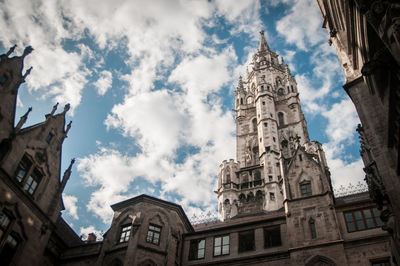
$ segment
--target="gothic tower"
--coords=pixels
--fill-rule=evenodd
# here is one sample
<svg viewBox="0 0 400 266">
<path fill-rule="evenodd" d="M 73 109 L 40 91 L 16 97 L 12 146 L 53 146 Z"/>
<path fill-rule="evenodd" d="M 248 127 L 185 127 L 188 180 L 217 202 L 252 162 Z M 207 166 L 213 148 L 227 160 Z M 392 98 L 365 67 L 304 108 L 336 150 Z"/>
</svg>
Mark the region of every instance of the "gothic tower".
<svg viewBox="0 0 400 266">
<path fill-rule="evenodd" d="M 331 191 L 330 179 L 325 157 L 321 144 L 317 142 L 310 142 L 305 119 L 301 109 L 300 101 L 296 82 L 288 67 L 275 51 L 271 51 L 265 39 L 263 30 L 261 33 L 259 47 L 252 60 L 252 70 L 248 71 L 246 81 L 240 77 L 235 94 L 236 148 L 236 160 L 223 161 L 220 167 L 218 187 L 219 212 L 224 220 L 237 217 L 281 209 L 287 201 L 294 197 L 292 190 L 297 188 L 300 178 L 304 183 L 311 182 L 315 188 L 313 193 Z M 297 155 L 302 160 L 310 157 L 316 163 L 318 169 L 311 173 L 302 173 L 303 177 L 290 179 L 287 172 L 292 161 Z M 285 210 L 290 212 L 286 203 Z"/>
</svg>

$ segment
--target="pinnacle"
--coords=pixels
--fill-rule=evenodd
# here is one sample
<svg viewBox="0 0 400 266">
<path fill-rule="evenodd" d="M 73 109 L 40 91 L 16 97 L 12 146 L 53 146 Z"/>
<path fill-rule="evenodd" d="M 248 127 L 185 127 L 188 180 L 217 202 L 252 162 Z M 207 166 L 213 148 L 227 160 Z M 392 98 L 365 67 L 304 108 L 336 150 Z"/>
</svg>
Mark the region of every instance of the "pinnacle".
<svg viewBox="0 0 400 266">
<path fill-rule="evenodd" d="M 262 51 L 269 50 L 269 47 L 266 41 L 264 34 L 264 30 L 261 30 L 260 33 L 261 37 L 259 46 L 258 51 Z"/>
</svg>

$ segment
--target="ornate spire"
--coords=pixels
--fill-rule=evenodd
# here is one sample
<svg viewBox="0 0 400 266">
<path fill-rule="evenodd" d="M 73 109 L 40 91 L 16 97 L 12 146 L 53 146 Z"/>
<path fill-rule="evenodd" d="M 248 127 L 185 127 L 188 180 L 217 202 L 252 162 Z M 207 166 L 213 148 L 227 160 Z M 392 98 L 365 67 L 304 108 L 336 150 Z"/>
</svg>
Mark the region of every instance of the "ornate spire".
<svg viewBox="0 0 400 266">
<path fill-rule="evenodd" d="M 14 52 L 14 51 L 17 46 L 16 44 L 10 48 L 6 55 L 7 57 Z"/>
<path fill-rule="evenodd" d="M 29 114 L 32 110 L 32 107 L 29 107 L 27 112 L 22 116 L 21 116 L 20 120 L 17 125 L 15 129 L 16 133 L 17 132 L 21 129 L 23 125 L 27 120 Z"/>
<path fill-rule="evenodd" d="M 265 39 L 264 32 L 264 30 L 260 31 L 260 33 L 261 37 L 259 46 L 258 51 L 264 51 L 269 50 L 269 47 Z"/>
<path fill-rule="evenodd" d="M 244 90 L 243 82 L 242 77 L 241 75 L 239 78 L 237 89 L 238 90 Z"/>
<path fill-rule="evenodd" d="M 69 103 L 65 105 L 63 113 L 64 113 L 65 115 L 66 111 L 67 113 L 70 108 L 70 104 Z"/>
<path fill-rule="evenodd" d="M 54 115 L 54 114 L 57 109 L 59 103 L 57 102 L 53 107 L 51 112 L 50 115 Z"/>
<path fill-rule="evenodd" d="M 67 127 L 65 131 L 65 137 L 69 131 L 71 127 L 72 121 L 70 121 L 67 126 Z"/>
<path fill-rule="evenodd" d="M 71 161 L 70 165 L 69 166 L 64 173 L 60 188 L 60 193 L 62 193 L 64 189 L 66 184 L 70 177 L 72 171 L 72 167 L 75 162 L 75 158 L 74 157 Z"/>
<path fill-rule="evenodd" d="M 25 74 L 23 75 L 23 79 L 24 81 L 26 77 L 30 74 L 33 67 L 31 66 L 30 68 L 26 70 Z"/>
</svg>

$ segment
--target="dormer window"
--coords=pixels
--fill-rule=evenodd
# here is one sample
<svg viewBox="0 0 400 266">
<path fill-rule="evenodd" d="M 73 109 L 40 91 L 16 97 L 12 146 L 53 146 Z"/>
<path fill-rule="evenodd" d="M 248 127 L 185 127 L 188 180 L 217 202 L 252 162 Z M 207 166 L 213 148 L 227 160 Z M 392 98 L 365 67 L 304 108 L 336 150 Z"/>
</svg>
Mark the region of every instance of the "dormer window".
<svg viewBox="0 0 400 266">
<path fill-rule="evenodd" d="M 301 184 L 300 183 L 300 188 L 301 196 L 305 197 L 306 196 L 311 196 L 312 194 L 312 189 L 311 184 L 310 182 L 306 182 Z"/>
<path fill-rule="evenodd" d="M 130 224 L 126 225 L 123 225 L 121 228 L 121 230 L 119 242 L 120 243 L 128 242 L 128 241 L 130 237 L 132 225 Z"/>
<path fill-rule="evenodd" d="M 161 229 L 161 227 L 156 225 L 151 224 L 150 223 L 149 228 L 147 233 L 146 242 L 158 245 L 159 244 Z"/>
<path fill-rule="evenodd" d="M 28 192 L 31 196 L 33 194 L 36 189 L 38 184 L 40 181 L 42 177 L 41 173 L 35 168 L 29 176 L 26 181 L 24 185 L 24 190 Z"/>
<path fill-rule="evenodd" d="M 35 191 L 43 176 L 43 174 L 35 167 L 34 166 L 31 160 L 25 155 L 24 155 L 22 159 L 17 168 L 15 178 L 22 187 L 24 191 L 25 191 L 31 195 L 33 195 Z"/>
<path fill-rule="evenodd" d="M 50 142 L 54 136 L 54 134 L 53 134 L 50 132 L 49 132 L 45 140 L 47 143 L 51 143 Z"/>
</svg>

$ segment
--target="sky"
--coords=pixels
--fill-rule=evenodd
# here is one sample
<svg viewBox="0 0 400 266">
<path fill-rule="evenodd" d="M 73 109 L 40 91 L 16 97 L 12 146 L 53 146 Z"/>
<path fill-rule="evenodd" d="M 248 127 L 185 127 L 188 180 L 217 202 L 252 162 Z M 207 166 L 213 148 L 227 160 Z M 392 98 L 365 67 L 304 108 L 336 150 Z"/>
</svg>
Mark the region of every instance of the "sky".
<svg viewBox="0 0 400 266">
<path fill-rule="evenodd" d="M 359 155 L 359 141 L 355 130 L 359 120 L 352 103 L 342 87 L 345 79 L 334 48 L 328 44 L 328 33 L 322 26 L 322 18 L 316 0 L 229 1 L 119 0 L 2 0 L 0 4 L 0 53 L 5 53 L 12 45 L 17 44 L 16 54 L 21 54 L 25 46 L 30 45 L 35 49 L 25 60 L 25 68 L 32 66 L 33 70 L 19 90 L 16 120 L 30 107 L 34 107 L 25 126 L 42 122 L 55 103 L 71 103 L 71 109 L 67 114 L 67 122 L 73 121 L 62 151 L 62 172 L 67 168 L 72 158 L 76 158 L 72 174 L 63 194 L 65 209 L 61 215 L 80 236 L 94 231 L 99 234 L 108 230 L 113 213 L 109 205 L 144 193 L 180 204 L 189 218 L 196 214 L 217 212 L 217 198 L 215 194 L 219 164 L 226 159 L 235 158 L 235 126 L 233 110 L 233 99 L 239 76 L 246 76 L 246 66 L 258 46 L 260 30 L 264 30 L 268 44 L 282 56 L 296 79 L 311 139 L 323 143 L 335 188 L 357 183 L 364 178 L 362 162 Z"/>
</svg>

